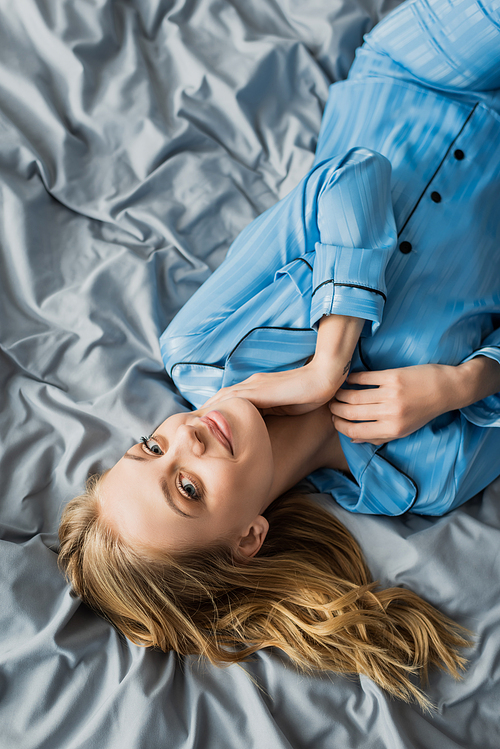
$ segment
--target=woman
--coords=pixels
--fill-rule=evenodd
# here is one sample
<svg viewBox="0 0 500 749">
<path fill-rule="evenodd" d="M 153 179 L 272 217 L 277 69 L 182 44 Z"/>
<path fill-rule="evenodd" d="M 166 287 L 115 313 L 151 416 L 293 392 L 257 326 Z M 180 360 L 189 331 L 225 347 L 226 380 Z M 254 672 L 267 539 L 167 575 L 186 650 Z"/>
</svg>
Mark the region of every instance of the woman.
<svg viewBox="0 0 500 749">
<path fill-rule="evenodd" d="M 172 415 L 67 507 L 62 519 L 60 561 L 78 594 L 135 642 L 181 653 L 204 653 L 214 662 L 235 662 L 266 646 L 278 646 L 300 667 L 364 673 L 395 695 L 429 704 L 409 677 L 436 664 L 456 675 L 463 662 L 456 648 L 467 643 L 455 625 L 411 592 L 399 588 L 377 592 L 353 537 L 330 515 L 290 489 L 306 475 L 348 509 L 357 512 L 441 514 L 467 500 L 499 474 L 500 376 L 500 260 L 496 251 L 500 235 L 494 192 L 500 159 L 499 73 L 500 13 L 495 1 L 486 6 L 465 0 L 456 8 L 441 0 L 411 0 L 393 13 L 366 38 L 347 81 L 333 85 L 321 129 L 315 166 L 290 195 L 253 222 L 234 242 L 223 264 L 183 308 L 160 339 L 165 366 L 182 394 L 198 410 Z"/>
</svg>

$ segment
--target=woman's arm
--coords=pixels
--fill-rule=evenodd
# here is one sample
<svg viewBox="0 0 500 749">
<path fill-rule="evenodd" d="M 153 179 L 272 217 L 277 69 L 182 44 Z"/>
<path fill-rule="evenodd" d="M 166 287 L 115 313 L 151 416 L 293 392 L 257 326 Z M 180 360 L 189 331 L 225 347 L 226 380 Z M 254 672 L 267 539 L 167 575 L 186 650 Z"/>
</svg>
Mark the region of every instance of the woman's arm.
<svg viewBox="0 0 500 749">
<path fill-rule="evenodd" d="M 331 315 L 322 317 L 319 323 L 318 333 L 315 353 L 311 362 L 319 369 L 324 369 L 335 374 L 336 379 L 342 378 L 343 382 L 349 370 L 352 356 L 364 324 L 364 319 L 340 315 Z"/>
<path fill-rule="evenodd" d="M 268 412 L 293 415 L 306 413 L 330 401 L 346 377 L 350 360 L 365 320 L 371 321 L 372 331 L 380 325 L 385 299 L 385 270 L 397 238 L 391 199 L 391 169 L 389 161 L 377 153 L 361 148 L 351 150 L 337 163 L 317 168 L 276 209 L 255 222 L 250 233 L 244 232 L 230 250 L 228 258 L 206 283 L 203 291 L 207 304 L 197 295 L 195 307 L 189 302 L 162 338 L 162 353 L 167 367 L 179 357 L 178 340 L 186 340 L 186 331 L 182 332 L 182 320 L 203 318 L 197 336 L 199 342 L 195 362 L 207 362 L 204 351 L 208 348 L 212 357 L 216 357 L 212 332 L 224 350 L 234 351 L 242 340 L 258 328 L 318 328 L 318 337 L 312 361 L 298 368 L 259 372 L 220 390 L 203 405 L 209 407 L 228 397 L 244 397 Z M 259 294 L 274 287 L 275 280 L 287 273 L 286 266 L 275 268 L 278 259 L 287 251 L 289 263 L 301 257 L 299 247 L 310 251 L 308 266 L 313 262 L 312 275 L 304 285 L 291 291 L 287 300 L 271 294 L 267 298 L 263 309 Z M 311 298 L 309 315 L 303 319 L 307 304 L 297 299 L 297 290 L 303 299 Z M 227 353 L 212 362 L 220 367 L 228 363 Z M 243 310 L 245 314 L 244 334 L 233 326 L 241 322 Z M 283 310 L 282 318 L 272 315 L 268 308 Z M 230 335 L 223 342 L 220 334 L 223 324 Z M 272 262 L 273 275 L 260 264 Z M 264 370 L 264 365 L 249 361 L 247 365 Z M 290 362 L 297 362 L 297 356 L 290 350 Z M 188 343 L 192 349 L 194 341 L 190 335 Z M 213 297 L 216 287 L 221 292 Z"/>
<path fill-rule="evenodd" d="M 293 415 L 297 415 L 313 411 L 331 400 L 346 378 L 349 368 L 352 355 L 365 321 L 359 318 L 340 315 L 329 315 L 320 319 L 315 354 L 305 366 L 287 371 L 255 374 L 237 385 L 221 389 L 218 393 L 208 400 L 204 407 L 210 406 L 229 397 L 244 397 L 267 413 Z"/>
<path fill-rule="evenodd" d="M 174 367 L 181 362 L 225 366 L 229 355 L 254 329 L 267 327 L 284 328 L 317 329 L 321 319 L 328 315 L 349 316 L 370 320 L 373 331 L 381 323 L 385 297 L 385 269 L 396 244 L 397 235 L 391 200 L 391 167 L 386 157 L 363 148 L 354 148 L 343 156 L 333 157 L 316 166 L 286 197 L 252 222 L 234 241 L 224 262 L 187 302 L 161 336 L 161 352 L 167 370 L 182 391 L 182 384 L 175 380 Z M 298 281 L 295 274 L 287 301 L 279 296 L 291 264 L 301 259 L 311 271 Z M 290 362 L 298 361 L 292 353 Z"/>
<path fill-rule="evenodd" d="M 409 435 L 443 413 L 464 408 L 500 391 L 500 363 L 485 356 L 477 356 L 457 366 L 434 364 L 419 365 L 375 372 L 361 372 L 350 375 L 347 384 L 369 386 L 369 389 L 357 390 L 340 389 L 330 405 L 335 428 L 354 442 L 369 442 L 373 444 L 380 444 Z"/>
</svg>

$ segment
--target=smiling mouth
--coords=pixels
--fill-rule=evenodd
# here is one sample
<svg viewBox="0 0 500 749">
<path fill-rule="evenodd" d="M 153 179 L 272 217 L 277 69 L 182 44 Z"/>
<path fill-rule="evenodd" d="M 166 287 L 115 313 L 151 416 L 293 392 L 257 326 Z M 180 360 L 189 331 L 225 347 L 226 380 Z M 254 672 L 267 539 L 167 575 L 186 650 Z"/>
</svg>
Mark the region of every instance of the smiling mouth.
<svg viewBox="0 0 500 749">
<path fill-rule="evenodd" d="M 231 430 L 227 421 L 218 411 L 212 411 L 208 414 L 204 415 L 200 420 L 206 423 L 210 430 L 219 442 L 230 451 L 231 454 L 234 455 Z"/>
</svg>

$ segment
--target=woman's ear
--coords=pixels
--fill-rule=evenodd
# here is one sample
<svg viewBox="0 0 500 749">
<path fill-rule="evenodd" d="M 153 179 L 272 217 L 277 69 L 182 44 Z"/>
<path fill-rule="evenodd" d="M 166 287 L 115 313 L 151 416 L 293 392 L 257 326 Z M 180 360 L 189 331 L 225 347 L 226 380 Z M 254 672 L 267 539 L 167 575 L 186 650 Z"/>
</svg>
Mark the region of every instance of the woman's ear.
<svg viewBox="0 0 500 749">
<path fill-rule="evenodd" d="M 256 555 L 260 549 L 269 529 L 269 524 L 266 518 L 259 514 L 247 530 L 246 535 L 240 537 L 237 548 L 238 552 L 244 557 L 248 559 Z"/>
</svg>

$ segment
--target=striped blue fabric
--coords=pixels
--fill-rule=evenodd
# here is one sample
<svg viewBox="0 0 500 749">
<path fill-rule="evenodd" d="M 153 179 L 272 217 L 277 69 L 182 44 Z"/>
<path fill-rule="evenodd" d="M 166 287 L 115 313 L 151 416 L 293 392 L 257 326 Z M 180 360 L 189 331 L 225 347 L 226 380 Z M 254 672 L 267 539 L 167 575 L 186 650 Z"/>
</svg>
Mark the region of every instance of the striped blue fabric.
<svg viewBox="0 0 500 749">
<path fill-rule="evenodd" d="M 411 0 L 398 7 L 365 38 L 347 79 L 332 86 L 323 119 L 314 167 L 287 197 L 250 224 L 233 243 L 223 264 L 183 308 L 160 339 L 165 366 L 181 392 L 196 408 L 221 387 L 236 383 L 257 371 L 273 371 L 301 366 L 314 351 L 318 321 L 325 314 L 349 314 L 367 320 L 353 362 L 353 370 L 377 370 L 431 362 L 455 365 L 481 354 L 500 362 L 500 45 L 500 0 Z M 407 511 L 440 515 L 467 500 L 500 474 L 500 430 L 500 393 L 455 413 L 445 414 L 408 437 L 378 447 L 341 441 L 355 481 L 326 468 L 311 477 L 320 490 L 329 492 L 351 511 L 395 515 Z"/>
</svg>

